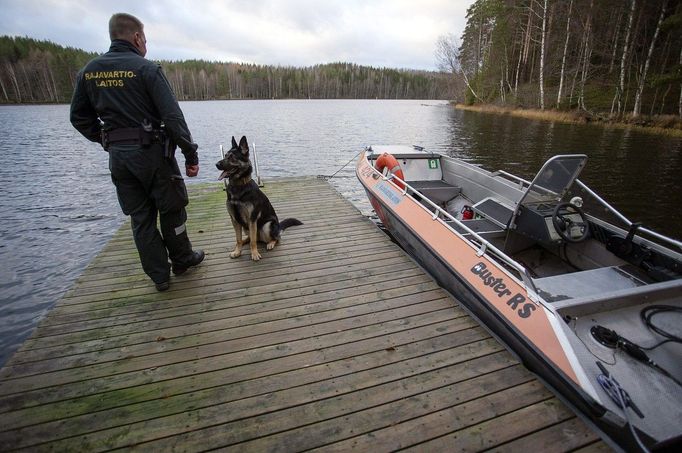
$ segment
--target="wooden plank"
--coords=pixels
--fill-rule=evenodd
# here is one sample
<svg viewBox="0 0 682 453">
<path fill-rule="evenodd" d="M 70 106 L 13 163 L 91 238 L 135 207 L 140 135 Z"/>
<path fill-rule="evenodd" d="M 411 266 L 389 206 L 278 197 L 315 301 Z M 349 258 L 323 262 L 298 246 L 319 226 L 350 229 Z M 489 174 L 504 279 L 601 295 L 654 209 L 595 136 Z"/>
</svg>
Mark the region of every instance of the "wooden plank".
<svg viewBox="0 0 682 453">
<path fill-rule="evenodd" d="M 304 329 L 300 332 L 306 336 L 294 341 L 287 337 L 285 332 L 272 339 L 268 336 L 269 344 L 250 350 L 249 345 L 257 344 L 258 338 L 248 338 L 240 339 L 221 345 L 212 345 L 220 353 L 202 360 L 198 357 L 191 357 L 187 360 L 162 366 L 150 365 L 139 363 L 143 368 L 130 371 L 123 371 L 118 367 L 129 366 L 126 360 L 109 367 L 112 372 L 107 375 L 102 373 L 107 367 L 99 366 L 100 377 L 90 375 L 90 370 L 80 370 L 82 373 L 63 373 L 62 380 L 69 382 L 60 384 L 57 392 L 53 381 L 43 382 L 38 378 L 19 379 L 6 389 L 7 396 L 0 398 L 0 408 L 12 410 L 24 404 L 42 404 L 43 402 L 73 398 L 83 394 L 91 394 L 144 384 L 152 381 L 159 382 L 189 376 L 194 380 L 196 375 L 249 363 L 274 360 L 349 342 L 357 342 L 363 339 L 371 338 L 455 319 L 441 311 L 360 327 L 350 331 L 341 331 L 318 336 L 308 336 Z M 231 352 L 231 345 L 235 346 L 236 352 Z M 32 382 L 24 383 L 27 379 Z"/>
<path fill-rule="evenodd" d="M 513 403 L 498 401 L 493 403 L 477 400 L 471 408 L 461 414 L 464 418 L 474 419 L 478 413 L 484 413 L 484 421 L 474 424 L 468 424 L 455 431 L 421 444 L 412 450 L 417 451 L 442 451 L 454 448 L 463 451 L 478 451 L 487 450 L 523 435 L 531 434 L 543 427 L 576 417 L 555 397 L 551 397 L 549 391 L 538 387 L 533 393 L 536 398 L 528 398 L 528 395 L 515 395 L 511 398 Z M 563 444 L 556 444 L 554 448 L 561 450 Z"/>
<path fill-rule="evenodd" d="M 180 335 L 174 330 L 169 334 L 168 329 L 193 326 L 195 334 L 210 331 L 210 323 L 228 320 L 239 326 L 315 313 L 325 312 L 333 308 L 337 309 L 403 296 L 415 296 L 432 291 L 438 288 L 435 283 L 419 275 L 414 277 L 387 282 L 371 287 L 372 291 L 355 295 L 358 291 L 354 288 L 330 293 L 319 293 L 299 298 L 290 298 L 265 302 L 239 299 L 220 300 L 209 309 L 199 309 L 194 305 L 171 308 L 144 313 L 127 314 L 116 317 L 96 318 L 90 324 L 76 323 L 72 326 L 64 326 L 68 333 L 42 338 L 47 347 L 37 348 L 22 351 L 14 357 L 13 364 L 32 362 L 92 351 L 98 351 L 137 344 L 142 334 L 147 334 L 147 338 L 154 338 L 155 333 L 169 339 Z M 84 332 L 78 328 L 85 325 L 91 328 Z M 87 340 L 85 334 L 92 335 L 93 339 Z M 342 297 L 347 294 L 354 294 L 348 297 Z"/>
<path fill-rule="evenodd" d="M 29 425 L 39 421 L 48 421 L 57 413 L 64 418 L 87 413 L 96 407 L 100 410 L 122 408 L 136 404 L 160 400 L 160 404 L 165 405 L 170 398 L 196 397 L 200 399 L 204 394 L 209 406 L 222 400 L 211 398 L 212 392 L 219 391 L 223 401 L 259 395 L 304 384 L 333 379 L 337 377 L 382 367 L 394 373 L 421 372 L 427 364 L 423 359 L 411 365 L 413 359 L 428 354 L 445 366 L 462 360 L 450 354 L 446 341 L 481 341 L 487 338 L 484 332 L 463 318 L 456 323 L 446 321 L 396 332 L 389 332 L 349 344 L 342 344 L 263 361 L 236 364 L 231 367 L 201 374 L 201 380 L 195 379 L 193 375 L 154 383 L 143 383 L 135 387 L 127 387 L 56 401 L 35 398 L 31 406 L 25 404 L 23 409 L 14 410 L 5 423 L 13 423 L 16 427 Z M 487 340 L 476 352 L 482 356 L 488 354 L 496 356 L 492 360 L 500 366 L 509 366 L 513 362 L 509 356 L 500 357 L 501 346 Z M 44 392 L 44 396 L 54 397 L 53 392 Z M 399 363 L 404 363 L 399 368 L 390 366 Z M 432 349 L 425 350 L 427 343 Z M 439 360 L 438 351 L 443 351 Z"/>
<path fill-rule="evenodd" d="M 109 291 L 102 289 L 97 292 L 87 292 L 86 294 L 65 296 L 61 302 L 62 306 L 68 305 L 85 304 L 100 302 L 110 302 L 117 299 L 127 299 L 136 298 L 141 302 L 164 299 L 169 295 L 178 296 L 204 294 L 216 291 L 223 291 L 250 290 L 249 293 L 285 290 L 296 287 L 320 284 L 348 279 L 360 279 L 366 275 L 380 272 L 384 273 L 388 269 L 395 271 L 412 267 L 415 265 L 408 257 L 397 255 L 387 263 L 372 257 L 361 257 L 345 266 L 340 268 L 332 263 L 302 272 L 297 274 L 293 269 L 285 276 L 293 276 L 293 280 L 280 275 L 268 275 L 263 276 L 258 272 L 257 263 L 245 260 L 241 261 L 255 271 L 250 274 L 250 278 L 227 282 L 221 277 L 208 278 L 203 281 L 205 285 L 198 287 L 190 281 L 182 279 L 172 280 L 173 284 L 168 294 L 159 294 L 151 284 L 141 287 L 135 287 L 128 289 L 113 289 Z M 343 268 L 343 272 L 332 272 Z M 195 273 L 199 273 L 203 270 L 197 269 Z"/>
<path fill-rule="evenodd" d="M 108 349 L 98 349 L 92 352 L 83 352 L 71 356 L 48 358 L 41 361 L 5 367 L 0 373 L 0 377 L 10 377 L 14 379 L 24 376 L 47 373 L 54 370 L 62 370 L 96 364 L 120 360 L 132 356 L 139 357 L 162 353 L 173 360 L 170 351 L 179 351 L 191 347 L 197 353 L 197 347 L 244 337 L 249 337 L 296 329 L 302 326 L 309 328 L 334 321 L 352 318 L 363 318 L 367 315 L 389 312 L 398 314 L 429 311 L 422 303 L 437 300 L 437 307 L 443 307 L 444 295 L 442 290 L 437 289 L 432 291 L 332 308 L 326 311 L 296 316 L 282 316 L 273 320 L 255 317 L 250 323 L 248 317 L 232 317 L 205 321 L 199 324 L 188 324 L 176 327 L 169 334 L 166 326 L 160 326 L 140 333 L 112 332 L 116 336 L 108 338 Z M 405 308 L 410 311 L 396 311 Z M 125 352 L 120 350 L 125 346 Z M 97 334 L 102 330 L 96 329 Z M 341 327 L 335 324 L 334 328 Z"/>
<path fill-rule="evenodd" d="M 83 381 L 114 374 L 131 373 L 172 365 L 183 364 L 190 372 L 192 364 L 198 360 L 210 358 L 216 359 L 226 351 L 247 351 L 254 342 L 264 341 L 268 345 L 286 344 L 295 341 L 299 338 L 348 331 L 352 334 L 357 327 L 374 326 L 379 323 L 415 318 L 432 320 L 452 315 L 448 300 L 444 299 L 374 314 L 370 317 L 344 319 L 315 326 L 296 327 L 286 330 L 250 335 L 252 328 L 234 329 L 212 333 L 198 340 L 193 337 L 183 337 L 176 341 L 181 343 L 180 348 L 166 351 L 165 341 L 155 341 L 144 344 L 142 350 L 136 350 L 138 355 L 127 354 L 124 350 L 121 358 L 108 363 L 87 364 L 71 368 L 55 368 L 37 375 L 29 375 L 14 379 L 9 372 L 3 378 L 3 385 L 0 389 L 0 395 L 6 395 L 50 386 Z"/>
<path fill-rule="evenodd" d="M 609 445 L 602 441 L 596 441 L 596 442 L 581 448 L 574 450 L 574 453 L 610 453 L 614 451 Z"/>
<path fill-rule="evenodd" d="M 218 300 L 230 300 L 240 298 L 244 300 L 261 300 L 265 297 L 262 293 L 250 294 L 246 291 L 221 291 L 217 290 L 206 294 L 195 295 L 191 294 L 184 294 L 171 300 L 162 298 L 143 304 L 139 304 L 137 299 L 124 299 L 115 302 L 107 301 L 92 303 L 91 310 L 84 309 L 85 307 L 77 307 L 77 311 L 66 312 L 61 309 L 59 313 L 65 316 L 76 316 L 81 315 L 90 316 L 93 310 L 97 316 L 105 316 L 130 310 L 130 312 L 146 312 L 152 310 L 171 308 L 193 304 L 211 303 Z M 350 287 L 358 288 L 357 281 L 352 279 L 343 279 L 312 286 L 311 285 L 268 293 L 267 297 L 280 299 L 302 297 L 323 293 L 331 293 L 344 290 Z M 398 271 L 384 272 L 378 271 L 367 275 L 363 281 L 374 282 L 388 280 L 398 280 L 424 274 L 415 267 L 408 268 Z"/>
<path fill-rule="evenodd" d="M 205 392 L 195 392 L 190 395 L 170 396 L 140 404 L 133 404 L 123 408 L 83 416 L 41 426 L 30 426 L 15 433 L 17 442 L 23 442 L 22 446 L 60 438 L 59 430 L 49 429 L 54 426 L 69 426 L 68 432 L 78 435 L 94 431 L 98 432 L 87 437 L 86 443 L 108 442 L 108 449 L 162 437 L 170 431 L 186 431 L 185 425 L 188 415 L 188 404 L 194 412 L 191 416 L 204 421 L 193 423 L 194 431 L 202 425 L 210 426 L 222 420 L 234 420 L 249 415 L 269 414 L 281 409 L 311 401 L 323 400 L 363 388 L 368 388 L 387 381 L 400 383 L 413 374 L 410 368 L 389 365 L 381 367 L 368 367 L 363 371 L 358 370 L 353 374 L 346 374 L 335 378 L 333 387 L 326 381 L 302 385 L 291 376 L 273 376 L 260 381 L 274 390 L 266 393 L 261 389 L 252 389 L 259 393 L 248 398 L 242 393 L 234 394 L 229 385 L 209 389 Z M 450 352 L 467 351 L 459 356 L 459 362 L 477 357 L 482 357 L 477 363 L 482 367 L 499 367 L 501 363 L 510 364 L 498 359 L 483 359 L 484 355 L 496 349 L 494 342 L 476 342 L 457 348 L 458 344 L 480 337 L 481 331 L 467 330 L 457 335 L 442 336 L 424 344 L 432 343 Z M 452 353 L 446 354 L 432 354 L 414 358 L 406 364 L 420 364 L 423 371 L 436 366 L 443 366 L 443 360 L 452 365 Z M 439 377 L 444 380 L 451 374 L 448 370 L 459 370 L 460 368 L 446 367 L 440 370 Z M 385 353 L 364 358 L 370 360 L 392 355 Z M 413 379 L 423 379 L 424 373 L 419 373 Z M 111 438 L 117 438 L 117 444 L 110 444 Z M 420 354 L 407 345 L 412 354 Z M 107 432 L 101 432 L 102 428 L 107 428 Z M 166 451 L 163 447 L 157 451 Z"/>
<path fill-rule="evenodd" d="M 182 304 L 174 305 L 167 304 L 133 305 L 102 310 L 73 313 L 73 323 L 68 322 L 69 316 L 63 317 L 60 323 L 67 330 L 72 323 L 73 329 L 66 333 L 32 339 L 31 349 L 19 351 L 14 359 L 20 361 L 30 361 L 30 358 L 24 359 L 24 355 L 40 349 L 49 357 L 56 345 L 69 345 L 75 342 L 70 338 L 72 334 L 81 335 L 80 330 L 92 330 L 96 340 L 107 338 L 112 335 L 103 328 L 107 326 L 120 329 L 120 334 L 125 334 L 128 330 L 139 332 L 148 330 L 146 323 L 173 318 L 179 318 L 177 325 L 199 322 L 205 319 L 219 319 L 225 310 L 231 310 L 235 316 L 259 313 L 265 311 L 302 306 L 311 310 L 319 303 L 356 297 L 380 297 L 383 293 L 388 297 L 433 289 L 434 283 L 422 274 L 409 269 L 392 275 L 391 280 L 380 274 L 367 281 L 368 285 L 358 288 L 347 282 L 343 282 L 326 291 L 320 291 L 310 294 L 286 297 L 279 295 L 265 301 L 260 295 L 239 297 L 223 297 L 218 293 L 211 297 L 191 298 L 184 298 Z M 166 327 L 172 327 L 170 320 Z"/>
<path fill-rule="evenodd" d="M 573 418 L 540 430 L 533 433 L 492 449 L 495 452 L 507 452 L 512 453 L 522 451 L 546 451 L 554 449 L 556 445 L 560 445 L 562 450 L 569 451 L 590 445 L 599 440 L 599 437 L 577 418 Z"/>
<path fill-rule="evenodd" d="M 560 451 L 571 448 L 602 449 L 603 443 L 524 369 L 408 257 L 324 181 L 312 178 L 267 183 L 265 190 L 281 217 L 298 217 L 305 224 L 286 231 L 281 244 L 255 264 L 246 250 L 236 261 L 227 257 L 235 240 L 220 184 L 191 186 L 188 227 L 194 246 L 206 250 L 206 262 L 181 277 L 172 277 L 171 290 L 158 294 L 142 271 L 128 226 L 121 228 L 0 373 L 0 450 L 25 448 L 34 451 L 100 451 L 121 448 L 155 451 L 225 448 L 252 451 L 307 449 L 380 451 L 411 447 L 419 449 L 448 447 L 456 437 L 468 448 L 522 449 L 533 444 Z M 524 422 L 511 423 L 513 416 Z"/>
<path fill-rule="evenodd" d="M 347 451 L 351 449 L 362 451 L 370 449 L 381 451 L 393 451 L 412 447 L 416 451 L 481 451 L 480 447 L 469 449 L 455 441 L 451 442 L 444 440 L 438 444 L 428 441 L 441 436 L 476 425 L 482 421 L 492 419 L 500 413 L 505 413 L 534 402 L 546 400 L 551 395 L 536 382 L 530 379 L 508 381 L 508 377 L 499 373 L 493 373 L 489 382 L 482 379 L 473 382 L 485 385 L 475 386 L 467 391 L 454 391 L 438 400 L 428 393 L 428 407 L 421 413 L 406 412 L 400 419 L 395 419 L 382 428 L 368 432 L 357 432 L 342 441 L 327 445 L 320 449 L 326 451 Z M 390 409 L 385 412 L 390 415 Z"/>
<path fill-rule="evenodd" d="M 431 408 L 453 400 L 457 394 L 463 399 L 484 397 L 487 388 L 496 388 L 504 379 L 491 379 L 482 387 L 477 380 L 465 381 L 431 389 L 433 385 L 440 385 L 440 380 L 431 380 L 434 376 L 430 373 L 423 373 L 415 376 L 357 391 L 353 393 L 289 408 L 284 410 L 232 422 L 218 424 L 204 429 L 188 431 L 180 436 L 181 443 L 191 449 L 206 448 L 220 448 L 234 446 L 243 451 L 286 451 L 311 448 L 378 425 L 387 425 L 397 418 L 411 414 L 419 415 Z M 519 401 L 523 396 L 532 401 L 539 399 L 538 390 L 542 390 L 537 382 L 524 385 L 522 379 L 512 380 L 516 385 L 506 396 L 504 402 Z M 161 438 L 153 442 L 135 445 L 140 449 L 164 451 L 171 445 L 170 439 Z M 448 451 L 444 449 L 432 451 Z M 424 389 L 431 390 L 425 393 Z"/>
</svg>

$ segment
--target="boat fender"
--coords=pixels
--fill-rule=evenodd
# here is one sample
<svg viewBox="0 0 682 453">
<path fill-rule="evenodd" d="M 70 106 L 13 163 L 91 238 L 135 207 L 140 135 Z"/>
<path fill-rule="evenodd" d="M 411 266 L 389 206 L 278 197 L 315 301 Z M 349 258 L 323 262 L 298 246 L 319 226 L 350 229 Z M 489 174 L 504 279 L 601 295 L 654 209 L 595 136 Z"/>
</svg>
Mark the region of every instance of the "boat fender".
<svg viewBox="0 0 682 453">
<path fill-rule="evenodd" d="M 383 171 L 386 167 L 388 170 L 388 175 L 394 175 L 401 179 L 400 181 L 394 178 L 393 183 L 401 189 L 405 189 L 404 180 L 404 175 L 399 163 L 396 158 L 392 155 L 386 152 L 384 152 L 376 161 L 375 165 L 375 169 L 383 173 Z"/>
</svg>

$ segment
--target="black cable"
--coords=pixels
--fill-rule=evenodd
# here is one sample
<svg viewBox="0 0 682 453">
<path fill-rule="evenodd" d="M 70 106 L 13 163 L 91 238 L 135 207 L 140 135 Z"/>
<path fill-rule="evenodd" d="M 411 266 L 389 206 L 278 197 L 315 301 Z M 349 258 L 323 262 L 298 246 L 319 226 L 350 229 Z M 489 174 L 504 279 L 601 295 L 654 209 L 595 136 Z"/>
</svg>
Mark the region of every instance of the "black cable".
<svg viewBox="0 0 682 453">
<path fill-rule="evenodd" d="M 673 342 L 675 340 L 667 339 L 649 347 L 644 347 L 640 346 L 641 349 L 649 351 L 655 349 L 664 344 L 669 342 Z"/>
<path fill-rule="evenodd" d="M 647 348 L 642 348 L 648 350 L 657 347 L 666 342 L 671 341 L 682 343 L 682 338 L 672 334 L 653 324 L 652 317 L 657 314 L 667 312 L 678 312 L 682 313 L 682 307 L 679 307 L 667 305 L 653 305 L 643 308 L 640 312 L 640 316 L 642 320 L 649 329 L 666 338 L 666 340 L 653 347 Z"/>
<path fill-rule="evenodd" d="M 665 369 L 660 366 L 654 362 L 650 365 L 670 379 L 674 382 L 679 386 L 682 387 L 682 382 L 674 377 L 674 376 Z"/>
</svg>

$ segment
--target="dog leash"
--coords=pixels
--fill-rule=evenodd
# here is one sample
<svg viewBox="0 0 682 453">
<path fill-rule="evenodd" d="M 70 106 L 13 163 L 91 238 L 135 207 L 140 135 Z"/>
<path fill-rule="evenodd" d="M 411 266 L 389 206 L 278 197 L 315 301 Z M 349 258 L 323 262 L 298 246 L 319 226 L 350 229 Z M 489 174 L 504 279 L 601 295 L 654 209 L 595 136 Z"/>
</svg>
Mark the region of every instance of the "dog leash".
<svg viewBox="0 0 682 453">
<path fill-rule="evenodd" d="M 334 173 L 330 176 L 324 175 L 317 175 L 317 178 L 320 179 L 329 180 L 333 178 L 334 177 L 349 164 L 359 156 L 364 150 L 361 150 L 340 168 Z"/>
</svg>

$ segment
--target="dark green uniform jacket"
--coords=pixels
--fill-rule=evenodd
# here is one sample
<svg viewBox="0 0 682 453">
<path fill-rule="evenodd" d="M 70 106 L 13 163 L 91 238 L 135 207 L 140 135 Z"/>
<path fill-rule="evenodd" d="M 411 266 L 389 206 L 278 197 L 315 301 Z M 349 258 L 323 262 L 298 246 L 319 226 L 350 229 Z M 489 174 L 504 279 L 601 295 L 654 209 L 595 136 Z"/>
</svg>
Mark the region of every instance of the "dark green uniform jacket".
<svg viewBox="0 0 682 453">
<path fill-rule="evenodd" d="M 122 128 L 141 127 L 143 123 L 148 122 L 157 130 L 163 121 L 167 133 L 183 152 L 187 165 L 198 164 L 197 146 L 193 141 L 181 110 L 169 84 L 160 66 L 142 57 L 133 45 L 123 40 L 113 40 L 108 52 L 92 60 L 79 72 L 71 106 L 70 120 L 74 127 L 90 141 L 101 143 L 100 131 L 102 127 L 107 131 Z"/>
</svg>

